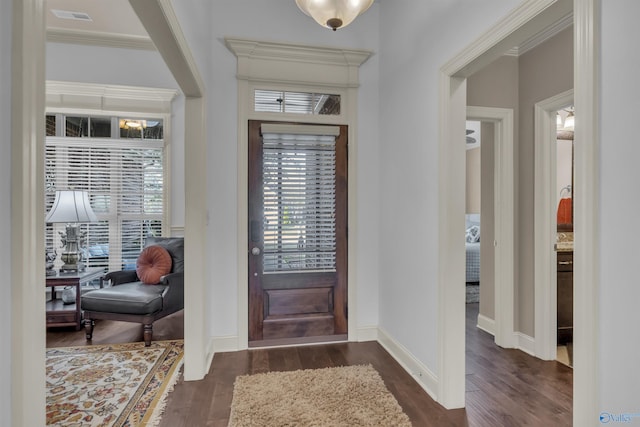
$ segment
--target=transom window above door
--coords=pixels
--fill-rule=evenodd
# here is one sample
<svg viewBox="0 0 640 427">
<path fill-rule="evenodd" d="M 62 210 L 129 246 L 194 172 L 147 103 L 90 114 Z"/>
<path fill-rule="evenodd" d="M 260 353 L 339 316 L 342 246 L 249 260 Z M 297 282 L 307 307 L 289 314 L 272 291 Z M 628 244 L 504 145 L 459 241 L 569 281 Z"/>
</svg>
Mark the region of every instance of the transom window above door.
<svg viewBox="0 0 640 427">
<path fill-rule="evenodd" d="M 341 96 L 337 94 L 330 94 L 306 92 L 296 92 L 256 89 L 254 92 L 254 111 L 259 112 L 289 113 L 298 114 L 323 115 L 340 115 L 341 111 Z"/>
</svg>

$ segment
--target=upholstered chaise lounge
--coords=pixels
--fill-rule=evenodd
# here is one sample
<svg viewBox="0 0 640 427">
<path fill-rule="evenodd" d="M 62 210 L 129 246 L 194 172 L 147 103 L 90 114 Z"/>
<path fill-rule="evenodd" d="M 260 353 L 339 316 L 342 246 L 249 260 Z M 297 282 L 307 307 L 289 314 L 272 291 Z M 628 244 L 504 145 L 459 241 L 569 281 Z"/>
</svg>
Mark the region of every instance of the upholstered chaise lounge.
<svg viewBox="0 0 640 427">
<path fill-rule="evenodd" d="M 145 248 L 138 259 L 136 270 L 109 272 L 103 278 L 103 283 L 111 285 L 84 294 L 81 299 L 81 307 L 84 312 L 84 324 L 87 340 L 92 340 L 95 319 L 103 319 L 141 323 L 144 329 L 143 336 L 146 347 L 151 344 L 154 321 L 180 310 L 184 308 L 184 238 L 161 238 L 149 237 L 146 241 Z"/>
</svg>

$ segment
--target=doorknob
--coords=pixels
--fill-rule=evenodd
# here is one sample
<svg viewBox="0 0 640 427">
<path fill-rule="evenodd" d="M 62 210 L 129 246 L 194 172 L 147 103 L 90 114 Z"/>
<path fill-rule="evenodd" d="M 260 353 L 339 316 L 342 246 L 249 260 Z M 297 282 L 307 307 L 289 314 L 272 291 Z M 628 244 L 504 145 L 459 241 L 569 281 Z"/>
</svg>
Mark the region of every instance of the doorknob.
<svg viewBox="0 0 640 427">
<path fill-rule="evenodd" d="M 260 251 L 261 252 L 259 248 L 257 247 L 253 247 L 251 250 L 252 255 L 260 255 Z"/>
</svg>

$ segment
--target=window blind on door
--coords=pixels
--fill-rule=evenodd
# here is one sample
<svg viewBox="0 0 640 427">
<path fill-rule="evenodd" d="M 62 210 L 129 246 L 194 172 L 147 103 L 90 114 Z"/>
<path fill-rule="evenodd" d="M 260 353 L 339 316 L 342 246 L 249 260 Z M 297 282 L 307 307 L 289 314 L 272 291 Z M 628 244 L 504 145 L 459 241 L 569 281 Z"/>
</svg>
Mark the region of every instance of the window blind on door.
<svg viewBox="0 0 640 427">
<path fill-rule="evenodd" d="M 264 272 L 322 271 L 327 272 L 336 270 L 336 169 L 335 135 L 331 134 L 297 133 L 264 133 L 270 128 L 263 128 L 263 184 L 264 216 L 263 222 L 264 244 Z"/>
<path fill-rule="evenodd" d="M 98 218 L 98 222 L 80 225 L 86 235 L 82 251 L 88 266 L 103 266 L 113 270 L 135 268 L 135 262 L 145 242 L 146 237 L 152 235 L 161 236 L 164 205 L 163 148 L 165 143 L 161 140 L 128 140 L 89 138 L 77 139 L 61 137 L 48 137 L 46 143 L 45 166 L 45 207 L 48 212 L 54 200 L 56 190 L 72 189 L 88 191 L 92 208 Z M 55 231 L 64 231 L 64 224 L 47 224 L 47 243 L 59 251 L 60 243 Z"/>
</svg>

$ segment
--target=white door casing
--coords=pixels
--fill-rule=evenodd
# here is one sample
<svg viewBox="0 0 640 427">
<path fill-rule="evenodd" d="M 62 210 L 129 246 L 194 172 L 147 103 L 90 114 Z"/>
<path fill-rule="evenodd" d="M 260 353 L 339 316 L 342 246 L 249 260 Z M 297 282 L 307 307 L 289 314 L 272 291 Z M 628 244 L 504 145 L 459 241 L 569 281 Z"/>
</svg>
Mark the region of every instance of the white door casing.
<svg viewBox="0 0 640 427">
<path fill-rule="evenodd" d="M 554 249 L 557 227 L 555 210 L 557 201 L 556 196 L 556 114 L 559 109 L 573 103 L 574 93 L 573 89 L 536 103 L 534 110 L 534 141 L 535 145 L 534 190 L 534 221 L 535 235 L 534 248 L 535 293 L 534 312 L 535 355 L 544 360 L 552 360 L 556 359 L 557 319 L 556 308 L 557 304 L 556 255 Z"/>
<path fill-rule="evenodd" d="M 512 109 L 469 106 L 467 110 L 467 119 L 493 122 L 495 126 L 494 177 L 494 218 L 495 230 L 494 237 L 495 259 L 494 265 L 495 277 L 495 296 L 494 335 L 495 343 L 504 348 L 511 348 L 515 346 L 514 331 L 514 297 L 515 293 L 514 268 L 514 217 L 515 213 L 514 206 L 514 114 Z"/>
</svg>

